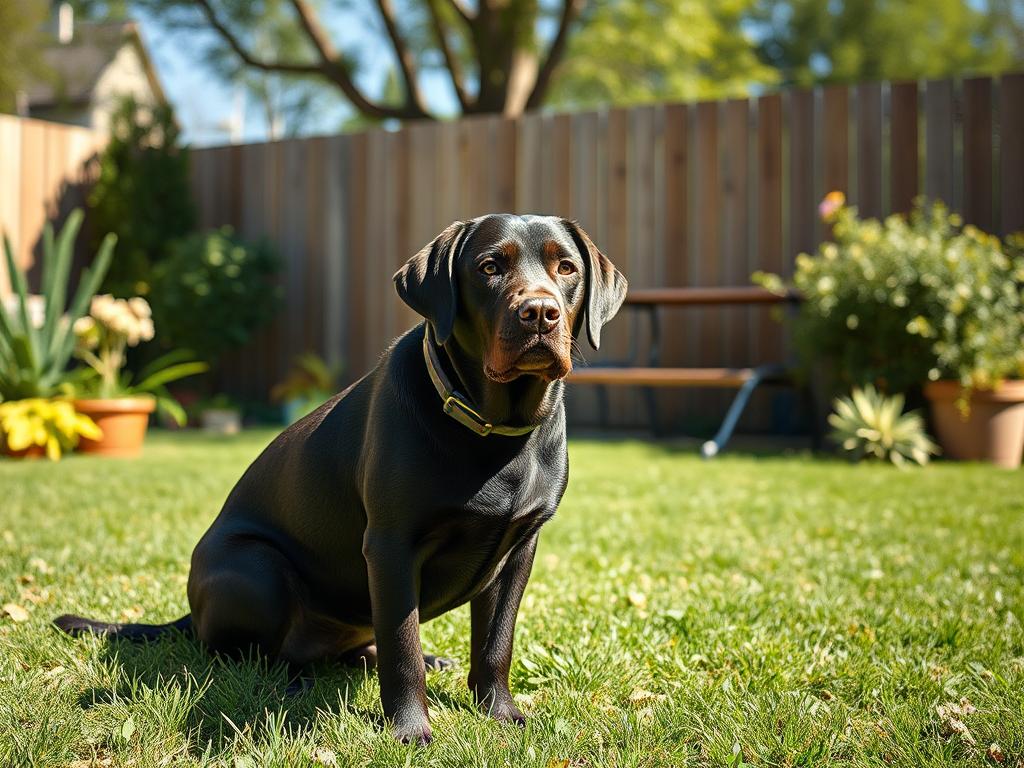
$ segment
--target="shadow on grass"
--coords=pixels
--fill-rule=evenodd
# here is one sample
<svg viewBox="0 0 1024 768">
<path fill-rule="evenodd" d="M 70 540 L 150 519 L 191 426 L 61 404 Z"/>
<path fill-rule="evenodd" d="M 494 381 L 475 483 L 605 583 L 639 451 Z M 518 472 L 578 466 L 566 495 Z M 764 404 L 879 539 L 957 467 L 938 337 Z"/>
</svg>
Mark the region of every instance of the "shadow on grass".
<svg viewBox="0 0 1024 768">
<path fill-rule="evenodd" d="M 382 730 L 387 726 L 377 704 L 375 671 L 334 662 L 322 662 L 297 672 L 282 662 L 273 662 L 254 652 L 238 659 L 212 654 L 195 637 L 175 632 L 153 641 L 106 640 L 102 645 L 100 659 L 115 673 L 113 686 L 87 688 L 78 696 L 78 705 L 84 710 L 118 703 L 158 708 L 160 720 L 172 719 L 198 749 L 210 744 L 215 752 L 228 748 L 237 734 L 257 738 L 269 714 L 286 712 L 285 721 L 288 727 L 307 729 L 319 715 L 351 714 Z"/>
</svg>

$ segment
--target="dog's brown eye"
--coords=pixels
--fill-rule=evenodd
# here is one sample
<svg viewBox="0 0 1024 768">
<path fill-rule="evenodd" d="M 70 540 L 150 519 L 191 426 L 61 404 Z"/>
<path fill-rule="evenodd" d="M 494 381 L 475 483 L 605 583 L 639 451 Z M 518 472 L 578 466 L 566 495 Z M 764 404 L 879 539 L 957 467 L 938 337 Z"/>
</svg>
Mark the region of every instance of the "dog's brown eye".
<svg viewBox="0 0 1024 768">
<path fill-rule="evenodd" d="M 482 273 L 488 276 L 493 276 L 500 273 L 500 268 L 496 262 L 488 260 L 482 263 L 479 268 Z"/>
<path fill-rule="evenodd" d="M 568 275 L 572 274 L 576 272 L 576 266 L 570 261 L 564 260 L 559 263 L 558 268 L 558 273 L 562 275 Z"/>
</svg>

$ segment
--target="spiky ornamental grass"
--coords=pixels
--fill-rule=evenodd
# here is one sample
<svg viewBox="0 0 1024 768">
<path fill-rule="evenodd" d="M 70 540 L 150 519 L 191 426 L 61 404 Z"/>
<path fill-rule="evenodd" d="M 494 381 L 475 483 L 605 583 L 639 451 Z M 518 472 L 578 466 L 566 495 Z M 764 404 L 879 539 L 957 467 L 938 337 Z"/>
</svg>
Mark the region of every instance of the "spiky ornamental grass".
<svg viewBox="0 0 1024 768">
<path fill-rule="evenodd" d="M 902 394 L 887 396 L 879 392 L 870 384 L 862 388 L 854 388 L 851 397 L 839 397 L 833 401 L 834 412 L 827 418 L 834 430 L 830 436 L 842 449 L 856 459 L 870 457 L 889 461 L 898 466 L 905 466 L 908 461 L 922 466 L 928 463 L 931 456 L 939 453 L 938 447 L 925 432 L 923 419 L 915 412 L 903 413 L 905 400 Z"/>
</svg>

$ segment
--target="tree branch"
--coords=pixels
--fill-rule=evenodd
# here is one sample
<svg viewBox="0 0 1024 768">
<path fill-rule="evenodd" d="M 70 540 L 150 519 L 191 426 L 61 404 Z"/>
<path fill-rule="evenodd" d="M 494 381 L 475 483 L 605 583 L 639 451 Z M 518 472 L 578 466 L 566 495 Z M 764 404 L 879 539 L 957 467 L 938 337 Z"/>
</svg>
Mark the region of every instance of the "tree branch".
<svg viewBox="0 0 1024 768">
<path fill-rule="evenodd" d="M 454 10 L 463 20 L 467 25 L 472 24 L 475 16 L 473 12 L 465 4 L 462 0 L 448 0 L 449 4 Z"/>
<path fill-rule="evenodd" d="M 422 103 L 416 77 L 415 61 L 410 51 L 402 39 L 394 17 L 394 11 L 389 0 L 377 0 L 377 5 L 396 56 L 404 83 L 407 107 L 413 107 L 426 116 L 426 111 Z"/>
<path fill-rule="evenodd" d="M 526 109 L 535 109 L 541 106 L 547 90 L 550 84 L 551 76 L 564 55 L 569 36 L 569 29 L 582 8 L 585 0 L 563 0 L 562 10 L 559 22 L 558 30 L 545 59 L 539 70 L 533 89 L 527 101 Z"/>
<path fill-rule="evenodd" d="M 433 28 L 445 61 L 446 67 L 450 75 L 453 87 L 463 112 L 465 112 L 470 104 L 470 98 L 465 89 L 461 65 L 453 53 L 446 38 L 444 27 L 439 11 L 436 5 L 436 0 L 427 0 L 427 4 L 430 14 Z"/>
<path fill-rule="evenodd" d="M 210 26 L 214 29 L 233 51 L 247 66 L 269 72 L 278 72 L 290 74 L 324 74 L 323 68 L 319 65 L 273 61 L 269 61 L 258 58 L 245 48 L 241 42 L 221 20 L 218 16 L 208 0 L 195 0 L 205 15 Z"/>
<path fill-rule="evenodd" d="M 339 86 L 344 94 L 359 111 L 366 116 L 381 119 L 392 118 L 405 119 L 425 116 L 421 110 L 408 103 L 397 108 L 379 104 L 371 101 L 359 90 L 335 47 L 320 22 L 315 12 L 305 0 L 291 0 L 292 5 L 307 36 L 313 44 L 321 59 L 323 72 Z"/>
</svg>

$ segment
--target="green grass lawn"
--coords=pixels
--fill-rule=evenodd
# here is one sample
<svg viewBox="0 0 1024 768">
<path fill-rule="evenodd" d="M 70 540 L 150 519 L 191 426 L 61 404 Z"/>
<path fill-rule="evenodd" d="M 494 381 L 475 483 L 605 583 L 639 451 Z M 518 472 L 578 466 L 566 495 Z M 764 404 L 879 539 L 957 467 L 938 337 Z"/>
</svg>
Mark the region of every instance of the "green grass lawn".
<svg viewBox="0 0 1024 768">
<path fill-rule="evenodd" d="M 0 602 L 24 607 L 28 617 L 0 616 L 0 765 L 219 765 L 255 768 L 275 765 L 598 766 L 996 765 L 995 742 L 1008 766 L 1024 761 L 1024 473 L 947 463 L 912 471 L 794 457 L 723 456 L 708 464 L 687 451 L 639 443 L 573 442 L 572 477 L 562 508 L 545 530 L 520 616 L 512 678 L 513 694 L 530 719 L 525 731 L 490 721 L 473 708 L 465 683 L 468 660 L 468 607 L 423 627 L 424 649 L 457 658 L 460 669 L 427 675 L 435 743 L 423 749 L 395 744 L 382 726 L 375 675 L 325 664 L 308 692 L 285 698 L 285 671 L 261 661 L 227 662 L 211 659 L 192 641 L 181 636 L 137 646 L 61 637 L 48 622 L 65 610 L 115 620 L 166 621 L 186 613 L 185 587 L 190 551 L 245 466 L 272 434 L 255 432 L 223 441 L 194 435 L 152 435 L 143 459 L 131 462 L 74 457 L 60 464 L 0 462 Z"/>
</svg>

